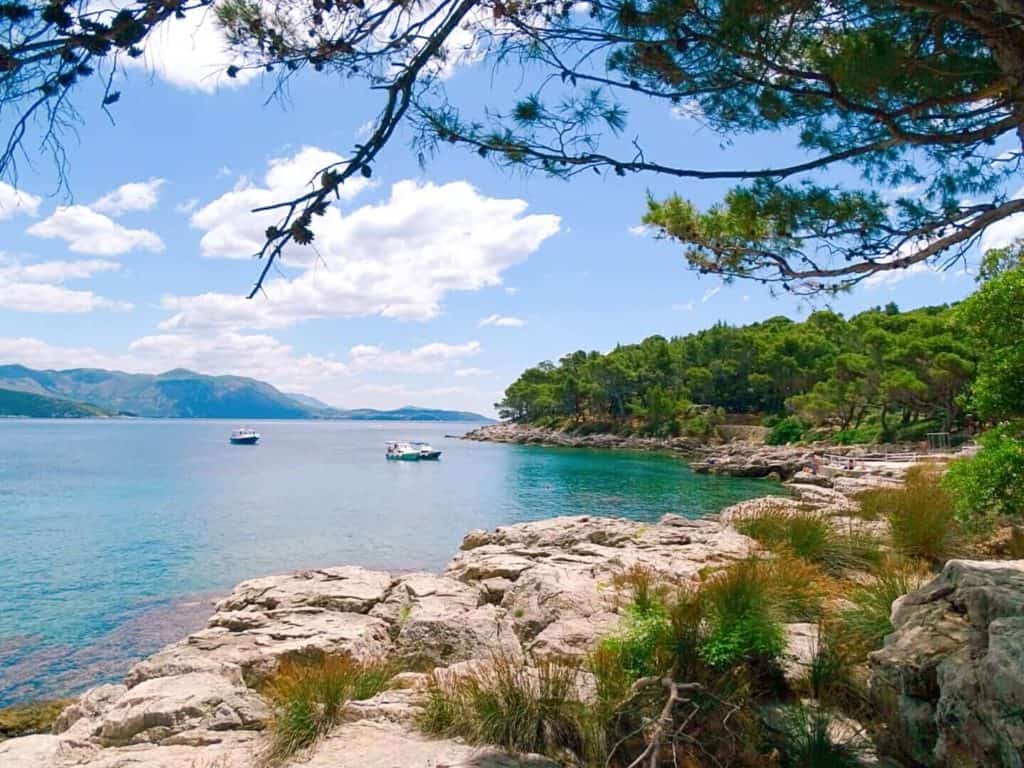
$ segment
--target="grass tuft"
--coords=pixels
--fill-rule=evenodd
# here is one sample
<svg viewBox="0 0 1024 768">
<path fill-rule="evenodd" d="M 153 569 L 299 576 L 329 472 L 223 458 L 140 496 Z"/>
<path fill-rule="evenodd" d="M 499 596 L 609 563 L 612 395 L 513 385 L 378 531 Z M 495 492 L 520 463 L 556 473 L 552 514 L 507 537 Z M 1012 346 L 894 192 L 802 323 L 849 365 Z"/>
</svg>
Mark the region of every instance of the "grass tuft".
<svg viewBox="0 0 1024 768">
<path fill-rule="evenodd" d="M 543 660 L 532 666 L 506 656 L 498 656 L 466 675 L 433 675 L 428 685 L 426 703 L 417 723 L 426 732 L 446 737 L 460 737 L 475 745 L 496 745 L 517 753 L 538 753 L 557 758 L 569 753 L 582 762 L 594 760 L 604 753 L 603 729 L 593 710 L 580 700 L 577 690 L 578 667 L 553 660 Z"/>
<path fill-rule="evenodd" d="M 820 566 L 831 574 L 838 574 L 851 570 L 872 570 L 881 560 L 880 542 L 875 538 L 859 532 L 838 532 L 828 517 L 815 512 L 793 513 L 778 509 L 765 509 L 756 514 L 736 521 L 735 526 L 740 532 L 753 538 L 767 548 L 776 552 L 788 553 Z"/>
<path fill-rule="evenodd" d="M 347 702 L 370 698 L 386 688 L 388 682 L 398 670 L 393 664 L 385 662 L 359 662 L 347 656 L 329 655 L 316 655 L 312 657 L 283 660 L 261 689 L 273 706 L 274 718 L 270 727 L 271 741 L 263 757 L 264 765 L 278 765 L 296 753 L 312 745 L 338 723 Z"/>
<path fill-rule="evenodd" d="M 785 720 L 782 765 L 786 768 L 858 768 L 863 765 L 860 757 L 863 750 L 859 742 L 860 734 L 847 734 L 849 740 L 837 740 L 835 734 L 834 715 L 819 707 L 806 707 L 798 706 L 790 709 Z"/>
<path fill-rule="evenodd" d="M 928 578 L 928 574 L 907 564 L 894 563 L 883 569 L 874 581 L 853 591 L 849 596 L 850 606 L 839 613 L 837 631 L 842 638 L 842 643 L 853 651 L 862 655 L 881 647 L 885 636 L 894 630 L 890 619 L 893 602 L 898 598 L 920 587 Z"/>
</svg>

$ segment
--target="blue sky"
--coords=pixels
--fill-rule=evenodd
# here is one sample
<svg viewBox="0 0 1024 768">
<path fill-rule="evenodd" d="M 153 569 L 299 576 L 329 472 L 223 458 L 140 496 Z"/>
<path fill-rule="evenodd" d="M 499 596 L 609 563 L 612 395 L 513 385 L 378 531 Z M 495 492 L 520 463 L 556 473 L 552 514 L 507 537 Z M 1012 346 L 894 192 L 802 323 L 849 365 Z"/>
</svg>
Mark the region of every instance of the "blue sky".
<svg viewBox="0 0 1024 768">
<path fill-rule="evenodd" d="M 127 71 L 113 126 L 96 107 L 97 92 L 79 94 L 85 123 L 70 144 L 70 196 L 57 189 L 53 166 L 42 158 L 21 165 L 16 187 L 0 185 L 0 361 L 47 368 L 90 366 L 156 372 L 176 367 L 253 376 L 341 407 L 394 407 L 409 403 L 491 412 L 491 406 L 524 367 L 580 348 L 604 350 L 654 334 L 679 335 L 722 321 L 741 324 L 780 314 L 800 318 L 816 306 L 791 298 L 774 298 L 758 283 L 727 284 L 686 270 L 679 246 L 651 238 L 638 227 L 648 189 L 657 195 L 677 191 L 705 206 L 719 199 L 727 185 L 646 177 L 585 176 L 570 182 L 503 172 L 472 154 L 446 148 L 422 169 L 403 135 L 380 156 L 371 182 L 350 183 L 345 199 L 317 226 L 317 251 L 294 250 L 261 299 L 243 300 L 260 267 L 250 258 L 270 221 L 249 214 L 250 207 L 294 194 L 324 162 L 348 154 L 380 103 L 362 84 L 310 73 L 292 81 L 287 102 L 266 102 L 274 81 L 257 78 L 224 86 L 217 32 L 182 21 L 150 43 L 147 68 Z M 682 166 L 753 167 L 797 157 L 789 136 L 744 137 L 727 146 L 696 120 L 641 103 L 631 112 L 650 150 Z M 846 314 L 894 300 L 903 308 L 957 300 L 972 290 L 973 280 L 960 269 L 942 273 L 921 269 L 869 282 L 831 305 Z M 520 80 L 466 65 L 446 82 L 450 96 L 464 104 L 512 103 Z M 1024 232 L 1020 220 L 988 232 L 986 245 L 1001 244 Z"/>
</svg>

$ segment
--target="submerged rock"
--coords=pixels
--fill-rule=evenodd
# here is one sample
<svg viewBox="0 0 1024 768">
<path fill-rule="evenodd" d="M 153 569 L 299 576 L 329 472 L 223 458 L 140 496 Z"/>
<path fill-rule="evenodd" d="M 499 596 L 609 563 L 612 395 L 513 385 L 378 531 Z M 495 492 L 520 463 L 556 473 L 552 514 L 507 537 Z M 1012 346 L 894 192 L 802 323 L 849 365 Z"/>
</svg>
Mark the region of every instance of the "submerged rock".
<svg viewBox="0 0 1024 768">
<path fill-rule="evenodd" d="M 979 765 L 1024 768 L 1024 560 L 1006 561 L 951 560 L 933 581 L 895 602 L 892 613 L 893 633 L 886 638 L 885 648 L 870 655 L 872 694 L 889 712 L 891 723 L 880 747 L 883 754 L 906 764 L 929 766 Z"/>
</svg>

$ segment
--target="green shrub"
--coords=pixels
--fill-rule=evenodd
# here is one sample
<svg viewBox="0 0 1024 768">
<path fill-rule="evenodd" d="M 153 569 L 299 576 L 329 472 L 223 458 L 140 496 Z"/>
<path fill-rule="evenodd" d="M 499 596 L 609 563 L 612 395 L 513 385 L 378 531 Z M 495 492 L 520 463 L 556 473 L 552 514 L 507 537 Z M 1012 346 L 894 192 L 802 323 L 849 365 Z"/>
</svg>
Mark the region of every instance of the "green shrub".
<svg viewBox="0 0 1024 768">
<path fill-rule="evenodd" d="M 581 762 L 599 760 L 604 753 L 603 726 L 595 717 L 595 711 L 579 699 L 576 682 L 579 671 L 576 667 L 552 661 L 543 661 L 532 667 L 519 660 L 498 656 L 465 675 L 433 675 L 428 685 L 425 704 L 417 723 L 425 732 L 450 738 L 459 737 L 474 745 L 494 745 L 519 753 L 538 753 L 561 759 L 568 750 Z"/>
<path fill-rule="evenodd" d="M 855 531 L 843 533 L 836 531 L 828 517 L 817 513 L 793 513 L 776 509 L 767 509 L 749 517 L 736 521 L 735 526 L 739 531 L 755 539 L 769 549 L 787 552 L 821 566 L 829 572 L 836 573 L 848 570 L 869 570 L 881 561 L 880 543 L 874 537 Z"/>
<path fill-rule="evenodd" d="M 832 735 L 834 715 L 819 707 L 799 706 L 788 709 L 783 726 L 782 765 L 786 768 L 857 768 L 863 764 L 860 758 L 863 748 L 859 742 L 864 737 L 859 734 L 850 734 L 852 741 L 835 742 Z"/>
<path fill-rule="evenodd" d="M 338 722 L 347 703 L 369 698 L 383 690 L 397 671 L 393 665 L 383 662 L 358 662 L 347 656 L 316 655 L 308 658 L 289 659 L 281 662 L 275 672 L 263 685 L 262 691 L 273 707 L 274 717 L 270 726 L 270 742 L 263 756 L 263 763 L 273 765 L 283 762 L 300 750 L 312 745 Z"/>
<path fill-rule="evenodd" d="M 840 613 L 836 633 L 844 647 L 862 655 L 881 647 L 884 637 L 893 631 L 890 619 L 893 602 L 898 598 L 920 587 L 928 578 L 927 573 L 899 564 L 893 564 L 883 569 L 874 581 L 853 591 L 849 597 L 851 605 Z"/>
<path fill-rule="evenodd" d="M 746 662 L 775 661 L 785 646 L 777 603 L 772 600 L 769 572 L 764 563 L 753 558 L 736 563 L 713 577 L 703 585 L 701 592 L 707 624 L 706 636 L 702 640 L 698 651 L 701 658 L 712 667 L 722 669 Z"/>
<path fill-rule="evenodd" d="M 892 543 L 895 550 L 904 555 L 925 560 L 939 565 L 962 549 L 963 532 L 956 518 L 952 500 L 941 482 L 941 469 L 928 465 L 917 465 L 908 471 L 903 487 L 879 491 L 873 501 L 878 511 L 884 514 L 890 524 Z"/>
<path fill-rule="evenodd" d="M 1024 518 L 1024 439 L 1016 429 L 1007 426 L 990 431 L 980 438 L 981 449 L 975 456 L 956 461 L 950 467 L 942 483 L 953 499 L 957 516 L 962 522 L 978 516 L 996 517 L 1001 516 Z"/>
<path fill-rule="evenodd" d="M 772 425 L 765 441 L 768 445 L 780 445 L 798 442 L 804 435 L 808 428 L 798 417 L 793 416 L 789 416 L 778 421 Z"/>
</svg>

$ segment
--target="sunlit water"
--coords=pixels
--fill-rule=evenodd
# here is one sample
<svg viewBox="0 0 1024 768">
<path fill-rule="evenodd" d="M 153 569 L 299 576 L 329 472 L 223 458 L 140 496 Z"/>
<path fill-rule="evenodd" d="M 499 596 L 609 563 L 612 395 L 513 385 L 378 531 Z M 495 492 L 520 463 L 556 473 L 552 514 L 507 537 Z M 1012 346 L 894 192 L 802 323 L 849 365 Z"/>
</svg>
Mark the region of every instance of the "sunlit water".
<svg viewBox="0 0 1024 768">
<path fill-rule="evenodd" d="M 384 569 L 440 569 L 453 554 L 466 530 L 569 514 L 613 515 L 652 521 L 669 511 L 694 517 L 779 488 L 763 481 L 698 476 L 676 459 L 656 455 L 484 444 L 445 438 L 466 431 L 467 425 L 339 422 L 260 422 L 263 439 L 256 447 L 230 446 L 226 437 L 233 424 L 211 421 L 0 421 L 0 706 L 29 698 L 62 694 L 123 675 L 130 663 L 202 623 L 211 597 L 245 578 L 297 568 L 349 563 Z M 425 439 L 444 451 L 441 462 L 387 462 L 383 443 L 389 439 Z"/>
</svg>

